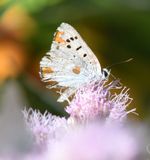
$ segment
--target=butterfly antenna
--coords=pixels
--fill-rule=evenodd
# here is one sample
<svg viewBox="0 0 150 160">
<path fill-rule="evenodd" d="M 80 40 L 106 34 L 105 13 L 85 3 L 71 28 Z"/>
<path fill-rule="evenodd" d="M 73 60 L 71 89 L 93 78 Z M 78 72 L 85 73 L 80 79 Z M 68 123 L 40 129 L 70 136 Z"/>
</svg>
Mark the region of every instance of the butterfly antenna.
<svg viewBox="0 0 150 160">
<path fill-rule="evenodd" d="M 129 58 L 129 59 L 116 63 L 111 65 L 105 68 L 109 69 L 119 64 L 121 64 L 129 62 L 133 60 L 133 58 Z M 113 74 L 112 78 L 114 76 Z"/>
</svg>

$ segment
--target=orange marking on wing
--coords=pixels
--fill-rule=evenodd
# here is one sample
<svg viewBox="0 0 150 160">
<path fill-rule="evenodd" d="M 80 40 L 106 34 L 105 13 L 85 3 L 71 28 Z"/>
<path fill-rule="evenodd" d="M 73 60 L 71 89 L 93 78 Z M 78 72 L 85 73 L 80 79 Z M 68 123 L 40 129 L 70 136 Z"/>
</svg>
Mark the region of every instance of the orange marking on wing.
<svg viewBox="0 0 150 160">
<path fill-rule="evenodd" d="M 61 38 L 61 35 L 65 33 L 63 32 L 58 31 L 57 33 L 56 31 L 56 34 L 54 38 L 54 42 L 55 41 L 59 43 L 65 43 L 65 40 Z"/>
<path fill-rule="evenodd" d="M 50 67 L 43 67 L 41 68 L 41 72 L 44 76 L 46 74 L 53 73 L 54 72 L 52 68 Z"/>
<path fill-rule="evenodd" d="M 76 74 L 79 74 L 80 72 L 80 67 L 78 66 L 74 66 L 76 67 L 71 70 Z"/>
</svg>

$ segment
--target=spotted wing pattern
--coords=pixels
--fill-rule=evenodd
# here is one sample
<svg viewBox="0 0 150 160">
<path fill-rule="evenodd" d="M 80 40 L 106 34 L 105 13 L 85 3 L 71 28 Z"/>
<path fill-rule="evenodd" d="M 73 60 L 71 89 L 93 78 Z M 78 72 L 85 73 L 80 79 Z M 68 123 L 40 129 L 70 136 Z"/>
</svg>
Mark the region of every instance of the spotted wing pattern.
<svg viewBox="0 0 150 160">
<path fill-rule="evenodd" d="M 50 83 L 47 87 L 51 89 L 52 88 L 62 88 L 63 90 L 58 100 L 60 102 L 62 102 L 75 93 L 78 88 L 85 84 L 102 76 L 100 63 L 94 54 L 91 50 L 86 44 L 78 33 L 73 27 L 68 24 L 64 23 L 62 23 L 57 29 L 56 33 L 54 34 L 54 38 L 50 51 L 45 54 L 47 55 L 43 57 L 40 63 L 40 74 L 43 82 L 57 82 L 53 85 Z"/>
</svg>

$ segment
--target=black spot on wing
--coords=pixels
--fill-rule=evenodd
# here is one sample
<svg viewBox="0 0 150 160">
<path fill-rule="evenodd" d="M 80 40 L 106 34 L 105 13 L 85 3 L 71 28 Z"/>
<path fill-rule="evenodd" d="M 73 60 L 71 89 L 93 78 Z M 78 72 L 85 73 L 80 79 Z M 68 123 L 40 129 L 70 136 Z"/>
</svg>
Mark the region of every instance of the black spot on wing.
<svg viewBox="0 0 150 160">
<path fill-rule="evenodd" d="M 69 39 L 73 41 L 75 39 L 72 37 Z"/>
<path fill-rule="evenodd" d="M 80 47 L 76 48 L 76 52 L 77 51 L 82 48 L 82 46 L 78 46 Z"/>
<path fill-rule="evenodd" d="M 88 54 L 83 54 L 83 57 L 86 57 L 87 55 Z"/>
<path fill-rule="evenodd" d="M 67 48 L 71 48 L 71 46 L 69 45 L 67 45 Z"/>
<path fill-rule="evenodd" d="M 67 38 L 66 42 L 70 42 L 69 38 L 68 40 Z"/>
</svg>

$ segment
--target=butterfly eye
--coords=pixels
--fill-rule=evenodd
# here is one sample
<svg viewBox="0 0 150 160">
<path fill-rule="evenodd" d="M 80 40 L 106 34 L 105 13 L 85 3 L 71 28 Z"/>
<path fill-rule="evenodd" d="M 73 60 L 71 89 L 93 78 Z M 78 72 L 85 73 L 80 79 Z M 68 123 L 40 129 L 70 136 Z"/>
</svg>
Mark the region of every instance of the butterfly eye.
<svg viewBox="0 0 150 160">
<path fill-rule="evenodd" d="M 108 75 L 108 74 L 105 70 L 104 72 L 104 76 L 107 77 Z"/>
<path fill-rule="evenodd" d="M 104 68 L 102 71 L 103 76 L 104 78 L 108 78 L 109 74 L 109 71 L 108 70 Z"/>
</svg>

